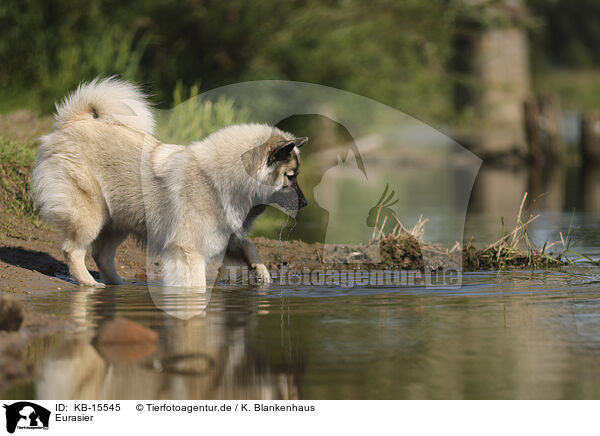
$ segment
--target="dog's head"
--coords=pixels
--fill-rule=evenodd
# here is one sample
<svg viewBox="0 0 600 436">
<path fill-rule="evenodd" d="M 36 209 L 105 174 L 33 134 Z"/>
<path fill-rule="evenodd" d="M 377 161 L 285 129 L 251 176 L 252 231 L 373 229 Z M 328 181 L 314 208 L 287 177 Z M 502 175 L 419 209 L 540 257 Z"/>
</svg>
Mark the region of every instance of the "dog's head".
<svg viewBox="0 0 600 436">
<path fill-rule="evenodd" d="M 260 184 L 266 188 L 262 199 L 267 204 L 274 203 L 287 210 L 297 210 L 307 205 L 307 201 L 298 183 L 298 177 L 300 165 L 300 149 L 309 139 L 305 137 L 297 138 L 289 133 L 273 128 L 267 141 L 253 151 L 252 157 L 249 161 Z"/>
<path fill-rule="evenodd" d="M 296 138 L 288 134 L 278 136 L 268 149 L 265 172 L 269 173 L 267 183 L 277 188 L 273 193 L 269 202 L 277 204 L 287 210 L 298 210 L 307 205 L 307 201 L 298 183 L 298 178 L 300 163 L 299 149 L 308 141 L 307 137 Z"/>
</svg>

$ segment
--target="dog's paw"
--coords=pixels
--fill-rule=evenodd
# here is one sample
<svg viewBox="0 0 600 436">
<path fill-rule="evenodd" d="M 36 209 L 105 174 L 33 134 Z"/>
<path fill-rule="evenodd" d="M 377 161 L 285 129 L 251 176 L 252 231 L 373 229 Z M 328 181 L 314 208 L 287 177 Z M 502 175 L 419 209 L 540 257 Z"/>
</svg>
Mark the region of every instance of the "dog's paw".
<svg viewBox="0 0 600 436">
<path fill-rule="evenodd" d="M 270 274 L 268 270 L 264 264 L 258 264 L 253 266 L 254 268 L 254 272 L 257 282 L 265 284 L 272 283 L 272 280 Z"/>
</svg>

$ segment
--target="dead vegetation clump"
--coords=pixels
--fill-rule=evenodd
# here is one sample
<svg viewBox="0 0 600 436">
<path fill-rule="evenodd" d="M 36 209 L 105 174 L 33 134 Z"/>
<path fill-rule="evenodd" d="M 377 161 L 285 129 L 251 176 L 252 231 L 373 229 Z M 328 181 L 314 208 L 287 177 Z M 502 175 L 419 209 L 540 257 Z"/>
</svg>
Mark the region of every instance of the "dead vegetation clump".
<svg viewBox="0 0 600 436">
<path fill-rule="evenodd" d="M 523 209 L 527 196 L 526 192 L 521 203 L 515 227 L 511 232 L 504 232 L 504 222 L 502 218 L 503 230 L 503 236 L 497 241 L 482 249 L 475 249 L 470 242 L 463 248 L 463 266 L 464 270 L 502 269 L 508 267 L 549 268 L 573 263 L 566 254 L 574 255 L 587 261 L 595 263 L 592 259 L 573 250 L 574 237 L 573 215 L 566 235 L 559 233 L 560 239 L 551 243 L 545 243 L 541 248 L 536 246 L 528 237 L 528 226 L 540 216 L 529 213 L 527 219 L 523 218 Z M 555 251 L 550 252 L 551 248 Z"/>
<path fill-rule="evenodd" d="M 456 256 L 460 254 L 463 270 L 499 270 L 510 267 L 545 268 L 564 265 L 570 261 L 566 257 L 567 253 L 574 254 L 592 262 L 592 260 L 572 250 L 573 236 L 572 222 L 566 236 L 561 233 L 559 240 L 539 248 L 529 239 L 528 226 L 540 216 L 530 213 L 525 217 L 524 207 L 527 197 L 525 192 L 520 206 L 514 227 L 510 232 L 504 231 L 504 221 L 502 217 L 502 237 L 497 241 L 483 248 L 477 248 L 472 245 L 472 239 L 462 249 L 458 241 L 452 248 L 447 249 L 439 245 L 428 243 L 423 240 L 424 228 L 427 221 L 421 216 L 417 223 L 412 229 L 406 229 L 395 214 L 392 214 L 397 223 L 391 233 L 385 234 L 381 231 L 377 231 L 379 212 L 377 216 L 372 240 L 379 243 L 383 263 L 389 266 L 412 267 L 416 269 L 427 269 L 432 270 L 456 267 Z M 553 254 L 549 253 L 550 248 L 562 246 L 562 249 Z M 386 225 L 383 221 L 381 229 Z"/>
<path fill-rule="evenodd" d="M 424 270 L 425 266 L 421 244 L 415 236 L 407 233 L 402 235 L 385 235 L 379 241 L 379 246 L 381 263 L 388 267 L 394 267 L 407 270 Z"/>
</svg>

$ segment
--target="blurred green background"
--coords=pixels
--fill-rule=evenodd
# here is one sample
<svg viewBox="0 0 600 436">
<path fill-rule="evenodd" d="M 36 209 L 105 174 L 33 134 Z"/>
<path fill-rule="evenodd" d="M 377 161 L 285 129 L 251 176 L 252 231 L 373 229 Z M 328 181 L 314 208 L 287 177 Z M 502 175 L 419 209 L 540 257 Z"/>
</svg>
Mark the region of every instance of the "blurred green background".
<svg viewBox="0 0 600 436">
<path fill-rule="evenodd" d="M 452 122 L 463 115 L 455 100 L 456 85 L 478 88 L 477 80 L 459 66 L 465 48 L 456 42 L 464 35 L 488 25 L 498 25 L 483 10 L 493 3 L 523 3 L 527 11 L 518 17 L 529 37 L 532 76 L 535 89 L 559 93 L 565 109 L 600 107 L 600 2 L 596 0 L 528 0 L 523 2 L 448 0 L 378 0 L 370 1 L 332 0 L 258 1 L 148 0 L 112 1 L 90 0 L 84 3 L 74 0 L 4 0 L 0 5 L 0 112 L 24 108 L 44 113 L 50 111 L 54 102 L 84 79 L 113 74 L 148 85 L 160 107 L 171 107 L 178 82 L 187 88 L 199 83 L 200 91 L 245 80 L 268 79 L 286 79 L 312 82 L 337 87 L 372 98 L 400 109 L 424 121 L 434 123 Z"/>
<path fill-rule="evenodd" d="M 562 174 L 570 174 L 570 166 L 585 163 L 573 146 L 580 142 L 579 126 L 584 114 L 600 109 L 600 0 L 328 0 L 256 1 L 166 0 L 90 0 L 84 3 L 73 0 L 4 0 L 0 5 L 0 164 L 19 175 L 17 183 L 9 176 L 0 188 L 11 195 L 1 203 L 10 210 L 31 210 L 28 198 L 28 173 L 38 136 L 51 128 L 49 118 L 53 105 L 82 81 L 113 74 L 145 85 L 158 109 L 169 109 L 159 123 L 158 138 L 186 144 L 224 126 L 253 119 L 248 109 L 227 98 L 212 102 L 189 98 L 216 87 L 251 80 L 280 79 L 310 82 L 339 88 L 379 101 L 410 115 L 449 135 L 484 159 L 470 202 L 470 211 L 488 214 L 495 222 L 516 212 L 525 191 L 532 198 L 550 192 L 553 203 L 545 209 L 600 211 L 600 201 L 593 200 L 600 191 L 600 174 L 591 173 L 596 166 L 586 166 L 583 176 L 560 178 L 555 187 L 534 181 L 551 179 L 549 171 L 524 167 L 535 153 L 524 126 L 524 102 L 542 98 L 557 103 L 549 106 L 554 118 L 548 123 L 543 112 L 538 115 L 541 142 L 553 131 L 564 149 L 578 159 L 560 161 Z M 343 127 L 325 117 L 307 115 L 284 119 L 278 126 L 312 139 L 304 153 L 301 181 L 310 203 L 296 222 L 272 207 L 255 225 L 254 235 L 293 237 L 322 242 L 327 225 L 328 213 L 315 205 L 311 192 L 332 163 L 323 161 L 315 152 L 351 144 L 354 140 Z M 16 157 L 15 149 L 28 158 L 26 166 Z M 542 153 L 550 153 L 547 139 Z"/>
</svg>

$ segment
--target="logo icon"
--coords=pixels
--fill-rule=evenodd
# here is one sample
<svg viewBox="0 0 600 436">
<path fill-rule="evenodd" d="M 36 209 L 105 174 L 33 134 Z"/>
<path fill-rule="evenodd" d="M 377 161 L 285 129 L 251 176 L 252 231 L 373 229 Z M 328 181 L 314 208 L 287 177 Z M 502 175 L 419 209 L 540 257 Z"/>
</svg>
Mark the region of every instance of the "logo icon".
<svg viewBox="0 0 600 436">
<path fill-rule="evenodd" d="M 45 408 L 34 403 L 25 401 L 21 401 L 8 405 L 2 405 L 6 410 L 6 428 L 9 433 L 14 433 L 17 428 L 22 429 L 48 429 L 50 416 L 51 412 Z"/>
</svg>

